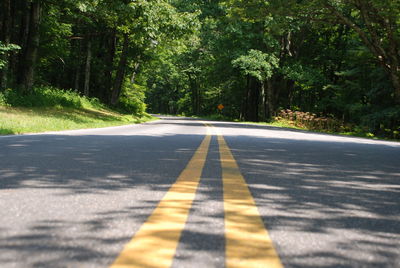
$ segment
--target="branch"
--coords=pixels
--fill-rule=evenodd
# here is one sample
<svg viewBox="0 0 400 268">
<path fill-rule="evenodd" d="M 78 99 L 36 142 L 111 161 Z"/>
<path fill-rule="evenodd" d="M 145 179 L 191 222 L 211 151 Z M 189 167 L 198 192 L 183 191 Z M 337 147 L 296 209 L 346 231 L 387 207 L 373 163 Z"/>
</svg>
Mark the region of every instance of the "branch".
<svg viewBox="0 0 400 268">
<path fill-rule="evenodd" d="M 388 57 L 385 51 L 380 44 L 380 38 L 379 38 L 377 33 L 372 24 L 370 16 L 369 16 L 365 1 L 366 0 L 358 0 L 357 3 L 358 3 L 361 14 L 367 28 L 370 33 L 372 41 L 372 44 L 376 49 L 383 57 L 387 59 Z"/>
<path fill-rule="evenodd" d="M 379 48 L 375 47 L 375 46 L 368 37 L 366 33 L 356 24 L 350 19 L 349 18 L 345 16 L 327 1 L 324 1 L 325 5 L 325 7 L 329 10 L 335 15 L 336 15 L 341 22 L 347 25 L 357 33 L 368 48 L 378 59 L 382 65 L 386 68 L 390 68 L 391 67 L 386 64 L 386 53 L 382 54 Z"/>
</svg>

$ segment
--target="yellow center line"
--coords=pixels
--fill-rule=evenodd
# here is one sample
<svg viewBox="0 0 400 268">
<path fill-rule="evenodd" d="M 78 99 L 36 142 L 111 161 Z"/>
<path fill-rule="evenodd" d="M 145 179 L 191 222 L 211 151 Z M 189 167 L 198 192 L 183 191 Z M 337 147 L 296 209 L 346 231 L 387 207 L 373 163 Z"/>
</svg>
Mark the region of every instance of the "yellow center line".
<svg viewBox="0 0 400 268">
<path fill-rule="evenodd" d="M 128 243 L 110 268 L 147 267 L 156 267 L 158 268 L 171 266 L 180 237 L 187 220 L 189 212 L 197 190 L 211 140 L 210 130 L 207 126 L 207 134 L 203 141 L 186 167 L 147 220 L 141 227 L 130 242 Z"/>
<path fill-rule="evenodd" d="M 218 139 L 220 154 L 220 159 L 222 168 L 223 190 L 225 222 L 226 256 L 226 268 L 232 268 L 271 267 L 283 267 L 280 260 L 262 220 L 254 200 L 234 158 L 222 135 L 218 132 Z"/>
</svg>

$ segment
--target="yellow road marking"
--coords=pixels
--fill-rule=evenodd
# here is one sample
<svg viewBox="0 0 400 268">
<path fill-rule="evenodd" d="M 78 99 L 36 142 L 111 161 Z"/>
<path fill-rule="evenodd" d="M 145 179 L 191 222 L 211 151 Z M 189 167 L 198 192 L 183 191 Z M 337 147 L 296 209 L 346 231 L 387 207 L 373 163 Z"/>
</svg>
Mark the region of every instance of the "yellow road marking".
<svg viewBox="0 0 400 268">
<path fill-rule="evenodd" d="M 200 179 L 208 151 L 211 137 L 209 128 L 207 126 L 207 134 L 203 141 L 186 167 L 150 216 L 120 254 L 110 268 L 151 267 L 170 267 L 183 229 L 187 220 L 188 216 Z"/>
<path fill-rule="evenodd" d="M 222 135 L 218 133 L 218 139 L 222 169 L 225 227 L 226 251 L 226 268 L 273 267 L 283 267 L 259 213 L 254 200 L 233 156 Z"/>
</svg>

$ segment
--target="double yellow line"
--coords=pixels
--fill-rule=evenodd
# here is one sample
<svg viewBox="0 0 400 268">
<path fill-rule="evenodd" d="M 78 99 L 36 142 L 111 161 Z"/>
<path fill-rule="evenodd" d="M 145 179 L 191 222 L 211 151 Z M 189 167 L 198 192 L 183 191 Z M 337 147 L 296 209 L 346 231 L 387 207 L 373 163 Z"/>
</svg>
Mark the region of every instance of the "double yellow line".
<svg viewBox="0 0 400 268">
<path fill-rule="evenodd" d="M 170 267 L 183 230 L 185 226 L 199 183 L 209 148 L 212 135 L 211 130 L 217 130 L 207 123 L 207 134 L 192 158 L 170 189 L 147 220 L 120 254 L 111 267 L 115 268 L 146 267 Z M 233 156 L 222 135 L 217 133 L 222 170 L 226 247 L 226 266 L 239 268 L 250 267 L 282 267 L 281 263 L 259 213 L 253 198 Z"/>
</svg>

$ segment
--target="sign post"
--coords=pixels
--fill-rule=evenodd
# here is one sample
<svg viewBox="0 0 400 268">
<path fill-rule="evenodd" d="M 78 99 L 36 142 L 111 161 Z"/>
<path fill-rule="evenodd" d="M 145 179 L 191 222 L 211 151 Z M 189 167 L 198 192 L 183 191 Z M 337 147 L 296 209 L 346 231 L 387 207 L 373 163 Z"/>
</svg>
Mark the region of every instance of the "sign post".
<svg viewBox="0 0 400 268">
<path fill-rule="evenodd" d="M 217 107 L 219 111 L 219 114 L 222 115 L 222 110 L 224 109 L 224 105 L 223 104 L 219 104 Z"/>
</svg>

